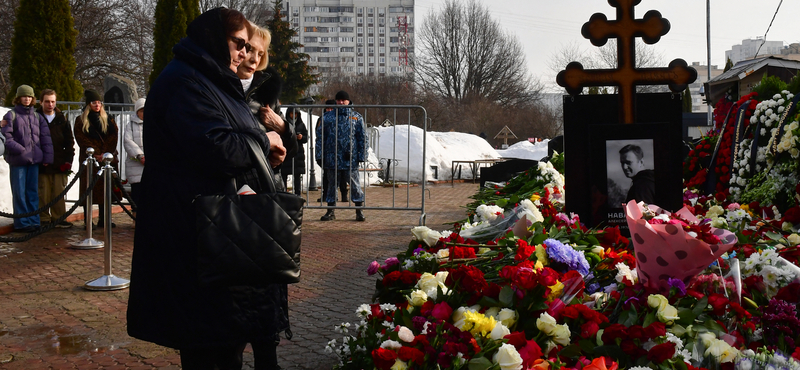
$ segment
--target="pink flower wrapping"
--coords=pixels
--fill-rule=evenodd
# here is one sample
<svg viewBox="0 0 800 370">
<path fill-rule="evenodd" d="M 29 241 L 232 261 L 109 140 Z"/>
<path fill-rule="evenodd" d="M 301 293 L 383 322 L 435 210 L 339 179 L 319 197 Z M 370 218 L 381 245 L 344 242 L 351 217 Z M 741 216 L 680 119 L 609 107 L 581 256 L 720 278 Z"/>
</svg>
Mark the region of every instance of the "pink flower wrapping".
<svg viewBox="0 0 800 370">
<path fill-rule="evenodd" d="M 643 217 L 643 208 L 634 201 L 629 201 L 625 207 L 626 217 L 634 247 L 639 279 L 644 285 L 665 292 L 669 291 L 668 278 L 679 279 L 688 284 L 691 279 L 705 269 L 711 263 L 733 247 L 737 242 L 737 238 L 732 232 L 722 229 L 711 228 L 711 232 L 721 240 L 720 244 L 709 244 L 690 235 L 679 225 L 667 223 L 659 224 L 650 224 Z M 684 219 L 695 224 L 699 221 L 685 207 L 676 213 Z M 649 206 L 656 214 L 668 212 L 656 206 Z"/>
</svg>

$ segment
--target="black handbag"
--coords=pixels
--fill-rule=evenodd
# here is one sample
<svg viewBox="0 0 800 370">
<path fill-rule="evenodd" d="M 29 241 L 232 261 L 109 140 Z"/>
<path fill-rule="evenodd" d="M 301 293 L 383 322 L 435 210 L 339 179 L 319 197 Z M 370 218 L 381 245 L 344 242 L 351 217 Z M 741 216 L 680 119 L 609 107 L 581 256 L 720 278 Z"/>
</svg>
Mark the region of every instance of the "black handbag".
<svg viewBox="0 0 800 370">
<path fill-rule="evenodd" d="M 250 286 L 261 286 L 273 283 L 298 283 L 300 276 L 300 261 L 301 229 L 304 199 L 296 195 L 280 191 L 274 176 L 261 148 L 252 138 L 247 138 L 251 153 L 255 160 L 260 182 L 269 189 L 266 193 L 250 195 L 224 194 L 206 196 L 200 195 L 194 199 L 196 219 L 198 254 L 197 266 L 200 283 L 205 286 L 222 287 L 243 285 Z"/>
</svg>

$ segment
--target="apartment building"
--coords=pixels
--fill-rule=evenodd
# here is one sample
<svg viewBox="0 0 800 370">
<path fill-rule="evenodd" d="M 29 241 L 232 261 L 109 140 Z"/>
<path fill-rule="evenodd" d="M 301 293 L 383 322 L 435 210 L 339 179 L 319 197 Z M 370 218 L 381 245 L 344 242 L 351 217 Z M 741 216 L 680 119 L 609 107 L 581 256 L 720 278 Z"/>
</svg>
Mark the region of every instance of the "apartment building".
<svg viewBox="0 0 800 370">
<path fill-rule="evenodd" d="M 716 65 L 711 65 L 711 77 L 708 76 L 708 69 L 707 65 L 702 65 L 698 62 L 692 62 L 691 67 L 697 71 L 697 78 L 694 83 L 689 85 L 692 101 L 692 112 L 697 113 L 704 112 L 708 112 L 709 106 L 702 101 L 707 98 L 699 93 L 704 83 L 708 82 L 709 80 L 722 74 L 725 71 Z"/>
<path fill-rule="evenodd" d="M 296 41 L 304 45 L 303 51 L 310 56 L 309 65 L 314 66 L 323 76 L 338 73 L 363 76 L 379 76 L 400 75 L 410 73 L 409 61 L 413 55 L 414 25 L 414 0 L 301 0 L 285 2 L 287 16 L 291 24 L 298 32 Z"/>
<path fill-rule="evenodd" d="M 759 37 L 755 39 L 744 39 L 741 44 L 731 46 L 731 50 L 725 51 L 726 60 L 730 59 L 735 66 L 739 61 L 752 59 L 756 57 L 757 52 L 759 56 L 776 55 L 780 55 L 783 48 L 783 41 L 765 41 L 763 37 Z"/>
</svg>

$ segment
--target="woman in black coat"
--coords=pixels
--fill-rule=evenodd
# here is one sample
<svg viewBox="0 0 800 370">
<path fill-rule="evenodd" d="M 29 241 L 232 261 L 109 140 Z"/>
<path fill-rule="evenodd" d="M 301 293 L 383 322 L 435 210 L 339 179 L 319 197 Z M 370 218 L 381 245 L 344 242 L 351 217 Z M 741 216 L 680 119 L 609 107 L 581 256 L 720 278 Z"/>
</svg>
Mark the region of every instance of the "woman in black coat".
<svg viewBox="0 0 800 370">
<path fill-rule="evenodd" d="M 293 157 L 287 156 L 285 162 L 282 166 L 281 174 L 285 186 L 287 187 L 288 175 L 293 175 L 293 192 L 297 195 L 301 195 L 302 187 L 302 177 L 305 173 L 306 169 L 304 144 L 308 142 L 308 131 L 302 119 L 300 111 L 293 107 L 287 109 L 286 117 L 289 122 L 294 122 L 294 126 L 297 143 L 297 154 Z"/>
<path fill-rule="evenodd" d="M 127 319 L 129 336 L 179 349 L 184 369 L 241 368 L 243 351 L 247 342 L 252 344 L 256 360 L 256 368 L 277 368 L 276 350 L 278 334 L 288 328 L 288 313 L 278 286 L 212 288 L 200 286 L 197 276 L 197 235 L 193 199 L 198 195 L 222 194 L 235 178 L 237 188 L 246 184 L 258 192 L 259 184 L 248 179 L 257 178 L 246 137 L 258 142 L 273 167 L 284 161 L 285 151 L 279 135 L 274 131 L 266 132 L 251 113 L 245 101 L 244 91 L 235 71 L 245 57 L 251 28 L 242 14 L 234 10 L 218 8 L 203 13 L 187 27 L 187 36 L 173 48 L 175 57 L 163 70 L 149 91 L 146 108 L 145 151 L 148 161 L 141 179 L 143 195 L 138 208 Z M 273 128 L 284 129 L 282 120 L 278 121 L 269 109 L 264 116 Z"/>
</svg>

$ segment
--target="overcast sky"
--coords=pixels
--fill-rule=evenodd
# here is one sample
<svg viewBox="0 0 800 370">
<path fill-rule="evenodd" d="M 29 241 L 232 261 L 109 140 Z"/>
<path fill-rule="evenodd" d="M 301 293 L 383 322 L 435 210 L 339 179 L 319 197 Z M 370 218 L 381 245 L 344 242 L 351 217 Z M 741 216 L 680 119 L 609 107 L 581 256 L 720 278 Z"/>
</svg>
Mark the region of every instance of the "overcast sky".
<svg viewBox="0 0 800 370">
<path fill-rule="evenodd" d="M 490 7 L 493 16 L 518 37 L 524 47 L 530 72 L 555 88 L 555 74 L 548 70 L 548 62 L 558 50 L 573 43 L 588 50 L 595 47 L 579 33 L 582 25 L 595 13 L 604 13 L 610 21 L 616 18 L 616 10 L 604 0 L 479 0 Z M 707 60 L 706 25 L 706 0 L 642 0 L 635 10 L 636 18 L 641 18 L 648 10 L 657 10 L 671 23 L 671 30 L 653 47 L 664 56 L 665 63 L 680 57 L 689 63 L 698 62 L 705 65 Z M 742 0 L 711 0 L 711 64 L 723 69 L 725 62 L 725 51 L 745 39 L 763 37 L 781 0 L 746 1 Z M 800 0 L 787 0 L 782 3 L 766 38 L 769 41 L 782 41 L 786 44 L 800 42 Z M 420 29 L 429 13 L 441 9 L 444 0 L 416 0 L 416 28 Z"/>
</svg>

